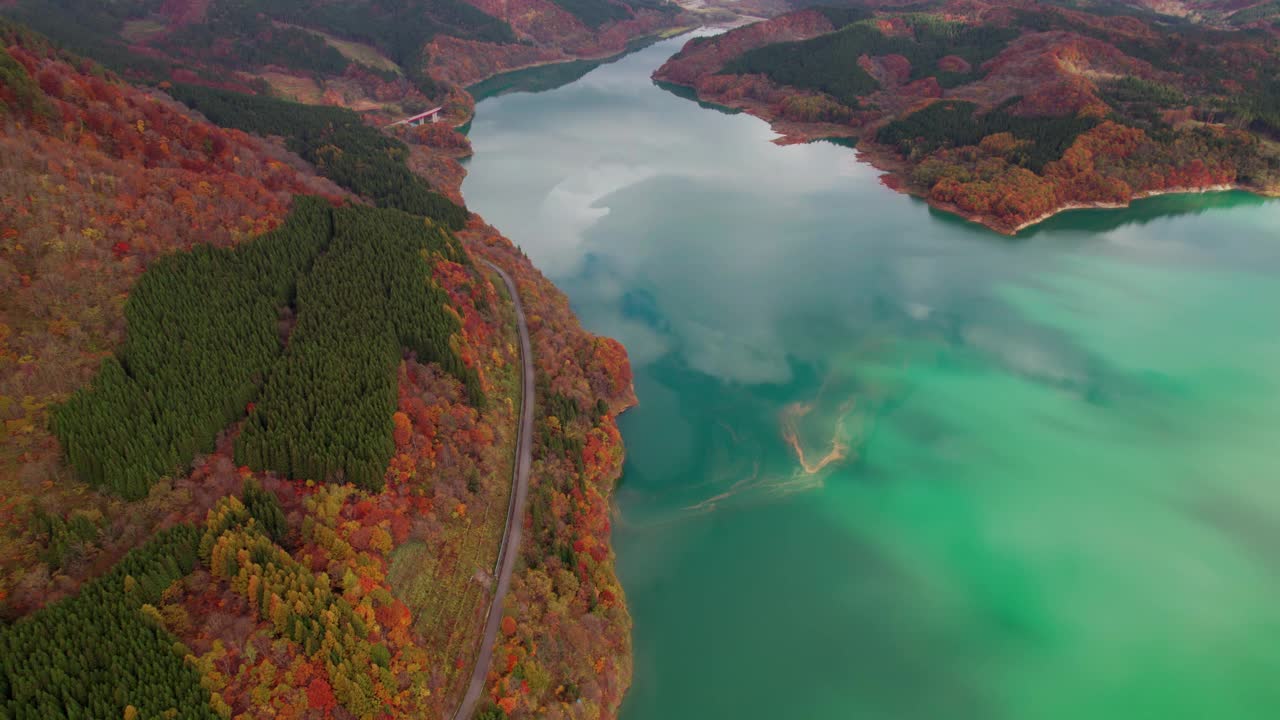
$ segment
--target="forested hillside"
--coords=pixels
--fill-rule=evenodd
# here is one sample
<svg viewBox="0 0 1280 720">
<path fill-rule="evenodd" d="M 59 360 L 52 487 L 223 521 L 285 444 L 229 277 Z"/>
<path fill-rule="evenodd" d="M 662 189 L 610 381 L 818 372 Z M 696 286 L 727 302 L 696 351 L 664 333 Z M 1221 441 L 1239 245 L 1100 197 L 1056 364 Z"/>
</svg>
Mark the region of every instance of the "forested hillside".
<svg viewBox="0 0 1280 720">
<path fill-rule="evenodd" d="M 63 717 L 157 717 L 173 709 L 175 718 L 216 719 L 198 673 L 173 651 L 174 640 L 154 618 L 155 608 L 166 588 L 195 567 L 198 531 L 188 524 L 161 532 L 144 546 L 130 553 L 109 573 L 86 585 L 76 597 L 38 612 L 17 625 L 0 628 L 0 664 L 5 682 L 0 684 L 0 706 L 8 717 L 21 720 Z"/>
<path fill-rule="evenodd" d="M 536 270 L 508 240 L 486 225 L 475 224 L 459 235 L 470 250 L 512 269 L 524 303 L 540 310 L 529 318 L 536 372 L 537 396 L 533 469 L 522 561 L 505 602 L 501 644 L 495 651 L 488 684 L 489 714 L 479 713 L 478 718 L 613 718 L 632 679 L 631 620 L 614 567 L 614 554 L 609 542 L 611 527 L 610 497 L 621 471 L 624 451 L 615 416 L 636 402 L 626 350 L 614 340 L 593 336 L 581 329 L 564 294 Z"/>
<path fill-rule="evenodd" d="M 285 476 L 342 480 L 377 490 L 393 448 L 390 417 L 395 405 L 394 369 L 403 346 L 425 361 L 438 363 L 462 382 L 473 405 L 484 402 L 479 380 L 450 347 L 449 338 L 460 329 L 457 317 L 444 311 L 449 299 L 442 289 L 422 280 L 432 271 L 422 254 L 454 261 L 466 259 L 451 235 L 407 214 L 353 208 L 333 209 L 317 199 L 301 199 L 283 227 L 231 249 L 202 247 L 160 259 L 143 275 L 124 306 L 128 338 L 118 357 L 106 360 L 91 384 L 54 409 L 51 423 L 80 478 L 130 499 L 142 499 L 158 478 L 187 471 L 194 454 L 214 452 L 217 433 L 255 406 L 237 444 L 237 460 L 251 468 L 276 470 Z M 283 349 L 277 326 L 281 308 L 290 308 L 296 323 Z"/>
<path fill-rule="evenodd" d="M 0 604 L 10 616 L 74 589 L 84 572 L 101 572 L 97 559 L 109 564 L 164 518 L 179 494 L 153 494 L 145 507 L 129 508 L 108 496 L 89 494 L 61 464 L 62 450 L 50 432 L 50 410 L 98 373 L 99 366 L 125 339 L 124 301 L 143 269 L 164 254 L 199 246 L 229 247 L 280 224 L 298 193 L 321 194 L 336 200 L 347 195 L 285 150 L 239 131 L 213 127 L 163 95 L 138 90 L 19 27 L 0 21 L 0 286 L 0 417 L 3 421 L 0 451 L 0 540 Z"/>
<path fill-rule="evenodd" d="M 1044 4 L 997 2 L 949 2 L 927 8 L 879 1 L 857 9 L 808 8 L 716 37 L 692 41 L 654 76 L 661 80 L 695 87 L 701 98 L 744 108 L 768 118 L 790 138 L 855 137 L 864 156 L 890 173 L 885 182 L 1002 231 L 1013 231 L 1068 206 L 1125 204 L 1134 197 L 1174 190 L 1239 187 L 1266 193 L 1280 193 L 1280 124 L 1275 77 L 1280 77 L 1280 28 L 1260 16 L 1249 22 L 1228 22 L 1234 8 L 1176 18 L 1122 2 Z"/>
<path fill-rule="evenodd" d="M 1169 2 L 1162 0 L 1123 0 L 1126 5 L 1185 18 L 1194 22 L 1201 22 L 1218 25 L 1241 27 L 1275 25 L 1280 22 L 1280 3 L 1275 0 L 1180 0 L 1176 2 Z"/>
<path fill-rule="evenodd" d="M 485 401 L 477 371 L 465 365 L 451 345 L 451 338 L 462 329 L 457 314 L 448 313 L 449 295 L 429 279 L 436 259 L 469 265 L 469 260 L 450 234 L 416 217 L 394 211 L 347 209 L 334 212 L 331 243 L 297 287 L 298 318 L 280 362 L 267 375 L 262 394 L 237 441 L 237 461 L 254 469 L 271 469 L 285 476 L 349 482 L 364 489 L 382 490 L 385 469 L 394 451 L 391 418 L 397 402 L 395 369 L 403 349 L 414 354 L 419 362 L 436 364 L 462 383 L 468 403 L 481 407 Z"/>
<path fill-rule="evenodd" d="M 19 0 L 0 5 L 0 14 L 6 14 L 131 79 L 151 83 L 187 83 L 289 98 L 312 104 L 340 105 L 389 117 L 422 111 L 436 104 L 462 101 L 448 81 L 457 81 L 455 68 L 490 62 L 497 68 L 531 54 L 542 62 L 605 55 L 622 50 L 631 38 L 672 25 L 676 8 L 662 0 L 524 0 L 496 3 L 485 0 L 404 0 L 389 3 L 364 0 L 337 3 L 312 0 L 207 0 L 124 0 L 107 4 L 88 0 Z"/>
<path fill-rule="evenodd" d="M 581 330 L 562 296 L 507 241 L 418 173 L 452 160 L 464 139 L 445 124 L 386 134 L 349 109 L 288 103 L 236 78 L 239 59 L 203 57 L 195 5 L 61 3 L 60 37 L 143 79 L 159 67 L 172 79 L 145 90 L 17 25 L 0 20 L 0 368 L 0 649 L 0 708 L 11 717 L 421 718 L 450 716 L 468 679 L 492 594 L 490 574 L 505 527 L 514 449 L 518 359 L 511 301 L 474 256 L 493 258 L 518 278 L 536 341 L 539 427 L 534 537 L 521 548 L 527 563 L 504 623 L 504 649 L 491 673 L 485 717 L 613 716 L 629 679 L 629 622 L 608 549 L 607 497 L 620 470 L 621 448 L 613 416 L 633 401 L 625 351 Z M 284 49 L 234 44 L 220 34 L 248 5 L 211 24 L 211 48 L 253 62 L 300 61 L 323 73 L 333 54 L 280 22 L 248 26 L 286 43 Z M 179 18 L 198 64 L 160 60 L 137 41 L 155 29 L 139 22 L 160 13 Z M 448 26 L 497 27 L 462 5 Z"/>
<path fill-rule="evenodd" d="M 463 227 L 467 218 L 466 210 L 433 190 L 425 180 L 409 171 L 406 162 L 409 150 L 404 143 L 369 126 L 354 112 L 344 108 L 315 106 L 199 86 L 181 85 L 170 89 L 173 96 L 201 113 L 218 125 L 240 129 L 261 136 L 279 136 L 286 139 L 286 147 L 313 164 L 321 174 L 355 193 L 373 200 L 377 205 L 429 217 L 454 230 Z"/>
<path fill-rule="evenodd" d="M 213 452 L 217 434 L 243 414 L 245 406 L 257 396 L 256 379 L 270 374 L 282 350 L 276 327 L 279 311 L 296 297 L 298 280 L 328 245 L 332 234 L 332 212 L 322 201 L 300 200 L 285 225 L 234 248 L 201 247 L 160 258 L 145 271 L 125 302 L 126 341 L 117 356 L 106 359 L 91 383 L 54 408 L 51 423 L 80 479 L 132 500 L 145 497 L 156 479 L 186 471 L 196 453 Z"/>
</svg>

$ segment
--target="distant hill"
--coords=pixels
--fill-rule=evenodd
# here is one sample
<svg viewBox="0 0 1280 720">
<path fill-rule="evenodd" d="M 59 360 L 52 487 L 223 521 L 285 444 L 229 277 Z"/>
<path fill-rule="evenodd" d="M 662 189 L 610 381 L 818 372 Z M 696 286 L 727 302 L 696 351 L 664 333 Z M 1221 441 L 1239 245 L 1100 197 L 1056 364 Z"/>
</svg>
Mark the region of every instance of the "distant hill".
<svg viewBox="0 0 1280 720">
<path fill-rule="evenodd" d="M 1237 27 L 1165 15 L 1120 3 L 948 2 L 931 4 L 876 3 L 800 10 L 717 36 L 692 40 L 654 75 L 659 80 L 694 87 L 703 99 L 744 108 L 775 122 L 775 127 L 795 140 L 819 136 L 855 136 L 866 157 L 890 173 L 885 182 L 1007 233 L 1068 206 L 1126 204 L 1130 199 L 1160 192 L 1237 186 L 1271 194 L 1280 190 L 1280 30 L 1263 22 Z"/>
<path fill-rule="evenodd" d="M 1123 12 L 1126 8 L 1202 22 L 1226 25 L 1243 26 L 1263 21 L 1274 22 L 1280 14 L 1280 4 L 1275 0 L 1056 0 L 1047 4 L 1091 12 L 1106 13 Z M 735 4 L 756 5 L 761 12 L 755 13 L 772 16 L 794 10 L 817 7 L 857 7 L 882 10 L 921 11 L 925 12 L 941 10 L 946 3 L 915 0 L 736 0 Z"/>
<path fill-rule="evenodd" d="M 1123 0 L 1127 4 L 1163 14 L 1186 18 L 1193 21 L 1240 27 L 1266 25 L 1274 25 L 1280 21 L 1280 3 L 1275 0 Z"/>
<path fill-rule="evenodd" d="M 608 54 L 621 50 L 631 37 L 667 25 L 677 8 L 663 0 L 420 0 L 329 2 L 325 0 L 125 0 L 107 3 L 90 0 L 16 0 L 0 10 L 80 54 L 88 56 L 131 79 L 148 82 L 195 83 L 248 92 L 270 92 L 304 102 L 348 106 L 361 111 L 381 109 L 394 114 L 417 112 L 446 99 L 450 88 L 439 80 L 458 81 L 457 67 L 516 65 Z"/>
</svg>

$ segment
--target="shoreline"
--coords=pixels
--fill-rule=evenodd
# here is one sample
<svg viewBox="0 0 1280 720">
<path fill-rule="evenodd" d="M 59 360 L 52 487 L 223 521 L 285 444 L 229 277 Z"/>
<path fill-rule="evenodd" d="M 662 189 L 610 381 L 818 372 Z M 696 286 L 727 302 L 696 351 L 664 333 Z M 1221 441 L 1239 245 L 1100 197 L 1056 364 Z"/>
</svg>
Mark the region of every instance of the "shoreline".
<svg viewBox="0 0 1280 720">
<path fill-rule="evenodd" d="M 1005 236 L 1012 237 L 1057 215 L 1074 210 L 1103 209 L 1125 209 L 1137 201 L 1165 195 L 1194 194 L 1234 191 L 1242 191 L 1266 198 L 1280 198 L 1280 188 L 1263 188 L 1236 182 L 1197 186 L 1184 186 L 1135 192 L 1126 202 L 1090 201 L 1076 201 L 1064 203 L 1034 217 L 1016 224 L 1001 222 L 992 216 L 967 212 L 954 204 L 935 201 L 907 185 L 904 161 L 887 148 L 871 143 L 864 145 L 860 143 L 854 146 L 857 159 L 882 172 L 881 183 L 892 190 L 921 200 L 931 207 L 951 214 Z M 661 68 L 652 75 L 655 81 L 691 90 L 698 101 L 747 113 L 769 124 L 771 130 L 780 136 L 771 141 L 780 145 L 799 144 L 840 137 L 842 125 L 795 122 L 776 117 L 766 103 L 753 100 L 728 101 L 701 92 L 697 86 L 674 81 L 660 74 Z M 855 136 L 854 128 L 849 127 L 842 137 Z"/>
<path fill-rule="evenodd" d="M 470 89 L 491 80 L 511 73 L 575 62 L 604 62 L 619 58 L 655 43 L 689 34 L 704 29 L 725 32 L 745 26 L 765 21 L 770 18 L 736 13 L 733 19 L 706 23 L 691 17 L 695 22 L 688 24 L 679 24 L 655 29 L 649 32 L 630 38 L 622 49 L 595 54 L 567 55 L 560 58 L 533 62 L 517 65 L 477 77 L 464 85 L 458 84 L 459 88 L 473 99 L 473 104 L 470 115 L 462 122 L 456 124 L 455 128 L 464 126 L 473 119 L 475 98 Z M 686 13 L 695 13 L 698 11 L 682 3 L 678 3 Z"/>
<path fill-rule="evenodd" d="M 562 57 L 519 64 L 470 79 L 466 84 L 454 83 L 458 89 L 467 94 L 472 100 L 471 112 L 462 122 L 455 124 L 455 128 L 464 126 L 474 118 L 474 103 L 477 102 L 471 89 L 481 84 L 505 75 L 522 71 L 577 62 L 605 62 L 620 58 L 654 43 L 680 36 L 700 29 L 703 25 L 685 25 L 681 24 L 657 29 L 631 38 L 626 43 L 623 48 L 590 54 L 572 55 L 566 54 Z"/>
<path fill-rule="evenodd" d="M 1137 193 L 1125 203 L 1097 202 L 1065 203 L 1016 226 L 1001 223 L 993 217 L 967 213 L 957 207 L 935 202 L 905 186 L 909 166 L 888 148 L 869 143 L 853 146 L 857 159 L 881 171 L 883 184 L 897 192 L 921 198 L 930 206 L 1007 236 L 1013 236 L 1058 214 L 1077 209 L 1115 209 L 1128 207 L 1132 202 L 1161 195 L 1201 193 L 1236 190 L 1267 194 L 1235 183 L 1201 187 L 1174 188 Z M 701 94 L 696 87 L 662 78 L 656 70 L 651 77 L 659 83 L 691 90 L 693 100 L 733 111 L 745 112 L 766 122 L 779 136 L 772 141 L 780 145 L 805 143 L 825 139 L 850 139 L 859 134 L 860 128 L 834 123 L 805 123 L 777 118 L 767 103 L 748 99 L 724 101 Z M 487 74 L 459 88 L 471 101 L 465 117 L 454 129 L 465 127 L 478 116 L 477 99 L 472 89 L 491 80 L 523 71 L 578 62 L 608 62 L 625 56 L 651 44 L 713 26 L 699 25 L 658 30 L 633 38 L 622 51 L 586 56 L 572 56 L 523 64 Z M 635 655 L 629 626 L 626 646 L 605 654 L 613 658 L 612 680 L 620 691 L 617 706 L 608 707 L 605 716 L 616 718 L 630 690 Z M 599 487 L 611 518 L 620 518 L 616 491 L 621 481 L 622 462 L 628 449 L 617 434 L 619 459 L 617 466 L 607 473 Z M 616 430 L 616 419 L 638 404 L 633 379 L 628 385 L 627 396 L 609 409 Z M 611 570 L 617 583 L 616 602 L 629 618 L 629 603 L 615 565 Z M 464 200 L 462 184 L 470 169 L 463 165 L 456 181 L 456 194 Z M 603 541 L 611 561 L 615 558 L 612 537 L 606 536 Z M 500 236 L 500 231 L 487 224 L 476 212 L 474 219 Z M 522 262 L 541 274 L 526 256 Z M 757 19 L 739 18 L 741 24 L 749 24 Z M 432 149 L 433 153 L 445 153 L 439 149 Z M 475 153 L 469 149 L 463 156 Z"/>
<path fill-rule="evenodd" d="M 812 127 L 766 117 L 767 107 L 757 102 L 745 107 L 705 99 L 693 88 L 696 99 L 729 109 L 747 112 L 767 122 L 782 136 L 773 141 L 779 144 L 793 144 L 831 138 L 847 138 L 854 134 L 853 129 L 835 124 L 816 125 Z M 972 216 L 960 210 L 922 198 L 930 205 L 1005 235 L 1012 236 L 1057 214 L 1076 209 L 1102 209 L 1127 207 L 1130 203 L 1068 203 L 1016 227 L 1002 227 L 990 217 Z M 884 177 L 899 180 L 905 176 L 905 164 L 886 149 L 869 144 L 855 149 L 859 160 L 886 173 Z M 619 675 L 615 676 L 621 690 L 620 705 L 611 709 L 610 717 L 615 717 L 630 688 L 631 681 L 630 672 L 634 662 L 634 651 L 629 647 L 615 656 Z M 492 74 L 461 89 L 473 100 L 466 124 L 478 116 L 475 97 L 471 92 L 472 87 L 493 78 L 523 70 L 584 60 L 588 58 L 572 58 L 558 61 L 541 62 Z M 609 509 L 609 517 L 618 517 L 617 488 L 621 480 L 621 459 L 616 469 L 608 475 L 600 490 Z M 1234 184 L 1201 188 L 1181 188 L 1140 193 L 1132 201 L 1167 194 L 1221 191 L 1246 188 Z M 614 421 L 638 403 L 633 380 L 629 385 L 628 398 L 610 408 Z M 617 601 L 625 613 L 629 614 L 625 587 L 618 583 Z M 885 182 L 890 188 L 905 194 L 920 196 L 895 182 Z M 464 166 L 457 180 L 457 194 L 462 197 L 462 181 L 469 172 Z M 619 456 L 624 459 L 628 449 L 619 436 Z M 620 57 L 639 48 L 630 48 L 625 51 L 597 59 Z M 605 543 L 612 558 L 613 554 L 612 538 L 606 538 Z M 690 86 L 661 80 L 679 88 Z M 658 32 L 645 37 L 661 39 Z M 784 123 L 785 131 L 779 131 L 779 125 Z M 476 218 L 482 224 L 483 220 L 477 213 Z"/>
<path fill-rule="evenodd" d="M 1114 210 L 1131 208 L 1134 203 L 1157 197 L 1179 195 L 1196 195 L 1236 191 L 1246 192 L 1264 198 L 1280 198 L 1280 193 L 1251 187 L 1236 182 L 1203 186 L 1183 186 L 1158 190 L 1150 190 L 1136 193 L 1126 202 L 1093 201 L 1089 202 L 1076 201 L 1064 203 L 1037 216 L 1016 225 L 1009 225 L 995 222 L 990 216 L 969 213 L 950 203 L 937 202 L 904 188 L 889 187 L 897 192 L 920 199 L 930 207 L 943 211 L 1007 237 L 1015 237 L 1024 230 L 1032 228 L 1054 217 L 1068 212 L 1082 210 Z"/>
<path fill-rule="evenodd" d="M 1272 194 L 1237 183 L 1227 183 L 1196 187 L 1188 186 L 1138 192 L 1126 203 L 1116 203 L 1100 201 L 1094 202 L 1078 202 L 1066 203 L 1037 217 L 1017 225 L 1008 234 L 1012 236 L 1023 230 L 1039 224 L 1057 215 L 1074 210 L 1105 209 L 1123 209 L 1131 207 L 1134 202 L 1161 196 L 1201 194 L 1235 191 L 1243 191 L 1266 197 L 1274 197 Z"/>
<path fill-rule="evenodd" d="M 596 648 L 603 656 L 612 656 L 606 673 L 617 692 L 614 702 L 601 705 L 602 718 L 617 718 L 631 684 L 635 658 L 631 636 L 631 620 L 624 587 L 617 575 L 611 532 L 602 539 L 607 552 L 607 575 L 611 578 L 618 608 L 625 618 L 625 634 L 620 647 L 611 652 L 604 648 Z M 470 251 L 485 262 L 506 261 L 518 269 L 513 286 L 524 280 L 546 284 L 552 294 L 564 294 L 508 237 L 473 211 L 468 231 L 496 243 L 492 245 L 469 238 L 464 241 Z M 681 25 L 673 28 L 664 28 L 630 39 L 623 50 L 590 57 L 579 56 L 532 63 L 489 74 L 465 86 L 455 85 L 470 100 L 467 114 L 461 122 L 449 124 L 459 133 L 475 119 L 477 101 L 470 88 L 495 78 L 524 70 L 580 62 L 606 62 L 622 57 L 656 42 L 692 32 L 702 26 Z M 625 393 L 609 400 L 609 411 L 604 423 L 618 443 L 616 461 L 600 475 L 597 489 L 611 518 L 617 513 L 617 488 L 621 482 L 622 468 L 627 449 L 617 425 L 617 418 L 639 404 L 633 378 L 628 378 Z M 468 139 L 465 151 L 425 146 L 426 152 L 457 167 L 458 172 L 448 178 L 448 192 L 466 204 L 461 188 L 469 170 L 458 160 L 476 154 Z M 492 685 L 491 673 L 497 668 L 495 655 L 486 662 L 480 660 L 473 668 L 474 678 L 483 678 L 481 695 L 472 698 L 469 690 L 458 707 L 459 712 L 471 708 Z M 523 570 L 516 570 L 510 577 L 511 587 L 501 596 L 495 594 L 489 609 L 500 608 L 524 580 Z M 569 321 L 575 330 L 594 338 L 603 338 L 581 326 L 576 313 L 569 310 Z M 625 347 L 611 340 L 623 350 L 625 367 L 630 375 L 630 359 Z M 521 526 L 530 511 L 526 506 L 521 514 Z M 537 349 L 532 349 L 533 365 L 538 363 Z M 500 613 L 490 618 L 489 624 L 497 623 Z M 522 617 L 517 622 L 522 627 L 526 618 Z"/>
</svg>

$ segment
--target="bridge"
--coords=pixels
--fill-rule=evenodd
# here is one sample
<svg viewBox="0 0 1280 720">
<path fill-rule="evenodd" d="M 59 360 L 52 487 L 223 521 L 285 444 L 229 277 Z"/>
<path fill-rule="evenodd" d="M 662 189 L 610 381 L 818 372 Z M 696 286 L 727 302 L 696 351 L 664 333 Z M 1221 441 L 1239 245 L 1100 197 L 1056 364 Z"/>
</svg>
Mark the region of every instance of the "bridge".
<svg viewBox="0 0 1280 720">
<path fill-rule="evenodd" d="M 417 126 L 429 122 L 434 123 L 439 121 L 443 106 L 439 106 L 429 110 L 395 122 L 391 124 L 392 126 L 401 125 Z"/>
</svg>

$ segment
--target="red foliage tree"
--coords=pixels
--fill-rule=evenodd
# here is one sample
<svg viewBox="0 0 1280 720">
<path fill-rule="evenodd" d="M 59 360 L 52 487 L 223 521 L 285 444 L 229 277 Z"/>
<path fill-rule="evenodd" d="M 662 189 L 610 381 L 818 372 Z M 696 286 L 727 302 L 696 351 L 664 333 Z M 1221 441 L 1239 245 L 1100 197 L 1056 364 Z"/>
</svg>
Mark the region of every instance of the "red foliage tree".
<svg viewBox="0 0 1280 720">
<path fill-rule="evenodd" d="M 312 709 L 324 710 L 327 715 L 336 705 L 336 699 L 328 682 L 322 678 L 316 677 L 310 683 L 307 687 L 308 706 Z"/>
</svg>

